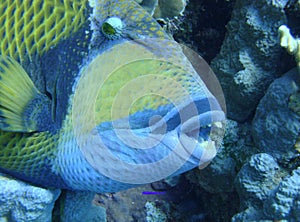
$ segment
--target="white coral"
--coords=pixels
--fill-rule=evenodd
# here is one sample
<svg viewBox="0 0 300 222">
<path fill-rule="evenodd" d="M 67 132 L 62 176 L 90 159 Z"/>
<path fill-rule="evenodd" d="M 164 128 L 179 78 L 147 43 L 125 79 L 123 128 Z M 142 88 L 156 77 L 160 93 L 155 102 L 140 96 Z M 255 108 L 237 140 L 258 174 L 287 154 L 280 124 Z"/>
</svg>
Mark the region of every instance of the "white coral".
<svg viewBox="0 0 300 222">
<path fill-rule="evenodd" d="M 300 73 L 300 40 L 299 38 L 295 38 L 291 35 L 290 30 L 287 26 L 283 25 L 281 26 L 280 26 L 278 30 L 280 38 L 280 43 L 281 47 L 285 48 L 289 54 L 293 55 L 295 57 L 299 71 Z"/>
<path fill-rule="evenodd" d="M 165 19 L 172 19 L 177 16 L 182 15 L 185 9 L 187 2 L 186 0 L 139 0 L 135 0 L 139 3 L 155 18 L 164 20 Z"/>
</svg>

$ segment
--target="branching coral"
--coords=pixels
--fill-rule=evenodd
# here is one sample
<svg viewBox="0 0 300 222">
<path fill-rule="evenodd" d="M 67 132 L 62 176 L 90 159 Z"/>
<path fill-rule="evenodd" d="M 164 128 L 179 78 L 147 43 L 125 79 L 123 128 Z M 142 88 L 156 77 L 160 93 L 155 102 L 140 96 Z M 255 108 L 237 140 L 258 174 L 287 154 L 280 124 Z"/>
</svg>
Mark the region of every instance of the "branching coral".
<svg viewBox="0 0 300 222">
<path fill-rule="evenodd" d="M 278 30 L 280 38 L 280 45 L 284 48 L 286 48 L 287 52 L 295 57 L 297 64 L 299 72 L 300 72 L 300 40 L 299 38 L 295 38 L 291 35 L 290 30 L 287 26 L 283 25 L 281 26 L 280 26 Z"/>
<path fill-rule="evenodd" d="M 186 0 L 149 0 L 136 0 L 136 2 L 137 2 L 143 6 L 152 16 L 158 19 L 172 19 L 177 16 L 182 15 L 183 12 L 187 3 L 186 4 Z"/>
</svg>

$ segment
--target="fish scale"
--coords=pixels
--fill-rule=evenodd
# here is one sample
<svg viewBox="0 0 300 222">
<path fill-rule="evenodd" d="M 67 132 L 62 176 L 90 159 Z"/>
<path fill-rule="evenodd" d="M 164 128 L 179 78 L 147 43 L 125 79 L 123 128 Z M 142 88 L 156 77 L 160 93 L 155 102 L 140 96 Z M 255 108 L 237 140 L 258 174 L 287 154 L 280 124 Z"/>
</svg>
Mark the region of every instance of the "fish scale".
<svg viewBox="0 0 300 222">
<path fill-rule="evenodd" d="M 23 61 L 26 54 L 30 56 L 37 54 L 41 55 L 57 44 L 58 42 L 76 32 L 85 22 L 87 18 L 86 16 L 88 5 L 88 0 L 72 1 L 66 0 L 62 1 L 44 0 L 25 1 L 19 0 L 0 0 L 0 46 L 2 55 L 7 55 L 19 61 Z"/>
<path fill-rule="evenodd" d="M 58 143 L 58 135 L 54 136 L 53 134 L 47 132 L 30 134 L 24 133 L 16 133 L 0 131 L 0 155 L 1 171 L 5 172 L 24 180 L 29 181 L 40 186 L 55 187 L 68 188 L 60 176 L 53 174 L 49 174 L 53 165 L 52 161 L 55 157 L 56 147 Z"/>
</svg>

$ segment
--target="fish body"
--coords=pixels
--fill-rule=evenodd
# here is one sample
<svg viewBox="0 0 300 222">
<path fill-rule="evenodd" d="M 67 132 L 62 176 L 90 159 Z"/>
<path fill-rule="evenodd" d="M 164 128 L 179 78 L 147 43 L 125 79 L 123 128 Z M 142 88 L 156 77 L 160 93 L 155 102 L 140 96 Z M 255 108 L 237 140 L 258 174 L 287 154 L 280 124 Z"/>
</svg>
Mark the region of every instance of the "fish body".
<svg viewBox="0 0 300 222">
<path fill-rule="evenodd" d="M 0 44 L 1 48 L 0 67 L 0 170 L 21 179 L 43 187 L 93 191 L 98 193 L 119 191 L 141 184 L 150 183 L 170 176 L 177 175 L 198 166 L 204 167 L 215 156 L 217 143 L 212 136 L 213 128 L 221 128 L 225 115 L 217 100 L 210 92 L 183 53 L 180 46 L 169 37 L 151 17 L 134 1 L 117 0 L 100 1 L 27 1 L 8 1 L 2 0 L 0 8 L 0 21 L 3 25 L 0 29 Z"/>
</svg>

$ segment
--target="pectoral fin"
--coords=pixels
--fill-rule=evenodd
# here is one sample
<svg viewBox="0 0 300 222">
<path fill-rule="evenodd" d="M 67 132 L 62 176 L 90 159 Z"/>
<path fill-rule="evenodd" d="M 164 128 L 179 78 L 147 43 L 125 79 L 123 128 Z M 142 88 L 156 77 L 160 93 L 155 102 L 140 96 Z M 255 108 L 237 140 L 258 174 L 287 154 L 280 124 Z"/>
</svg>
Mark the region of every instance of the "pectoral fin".
<svg viewBox="0 0 300 222">
<path fill-rule="evenodd" d="M 38 110 L 44 106 L 41 102 L 45 99 L 45 96 L 39 92 L 30 78 L 20 64 L 13 59 L 9 57 L 5 56 L 0 56 L 0 129 L 4 131 L 23 132 L 31 132 L 39 130 L 37 118 L 40 115 Z"/>
</svg>

